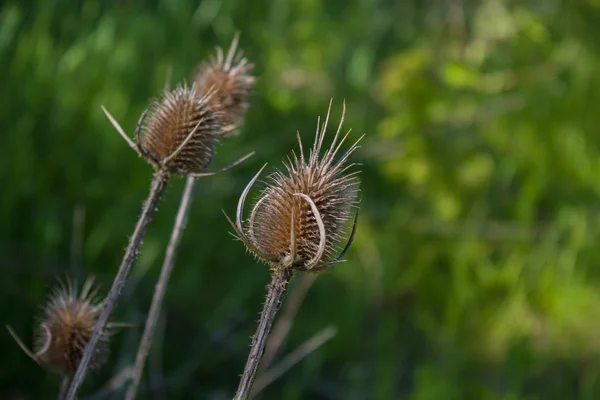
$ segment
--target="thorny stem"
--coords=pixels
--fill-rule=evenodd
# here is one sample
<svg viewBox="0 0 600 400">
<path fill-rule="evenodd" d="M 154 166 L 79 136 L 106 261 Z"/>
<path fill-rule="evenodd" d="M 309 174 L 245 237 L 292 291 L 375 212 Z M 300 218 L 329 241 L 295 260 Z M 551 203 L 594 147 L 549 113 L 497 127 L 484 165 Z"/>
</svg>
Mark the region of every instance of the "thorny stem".
<svg viewBox="0 0 600 400">
<path fill-rule="evenodd" d="M 283 298 L 286 292 L 291 275 L 288 268 L 283 271 L 279 271 L 275 270 L 272 274 L 272 280 L 267 289 L 267 294 L 256 332 L 253 338 L 247 362 L 238 387 L 234 400 L 245 400 L 249 397 L 252 387 L 267 341 L 274 320 Z"/>
<path fill-rule="evenodd" d="M 151 346 L 152 340 L 160 314 L 160 311 L 171 273 L 174 265 L 176 253 L 179 244 L 186 224 L 187 216 L 190 208 L 193 191 L 197 178 L 188 176 L 177 214 L 175 223 L 166 252 L 159 279 L 156 285 L 154 294 L 137 355 L 132 377 L 132 382 L 126 393 L 125 400 L 131 400 L 135 399 L 144 368 L 145 362 Z"/>
<path fill-rule="evenodd" d="M 262 362 L 259 371 L 265 371 L 269 366 L 279 350 L 283 342 L 287 336 L 290 330 L 296 315 L 308 291 L 316 279 L 316 274 L 303 274 L 294 290 L 289 295 L 281 315 L 274 327 L 269 342 L 267 343 Z"/>
<path fill-rule="evenodd" d="M 93 334 L 85 348 L 83 355 L 76 372 L 71 382 L 66 398 L 66 400 L 75 400 L 77 392 L 83 381 L 89 364 L 95 353 L 98 342 L 107 324 L 107 322 L 118 300 L 125 285 L 131 267 L 135 261 L 138 251 L 146 232 L 149 223 L 157 208 L 157 206 L 168 183 L 168 174 L 165 170 L 161 169 L 155 173 L 151 183 L 149 195 L 144 204 L 142 211 L 130 240 L 124 256 L 112 286 L 106 298 L 104 307 L 95 325 Z"/>
</svg>

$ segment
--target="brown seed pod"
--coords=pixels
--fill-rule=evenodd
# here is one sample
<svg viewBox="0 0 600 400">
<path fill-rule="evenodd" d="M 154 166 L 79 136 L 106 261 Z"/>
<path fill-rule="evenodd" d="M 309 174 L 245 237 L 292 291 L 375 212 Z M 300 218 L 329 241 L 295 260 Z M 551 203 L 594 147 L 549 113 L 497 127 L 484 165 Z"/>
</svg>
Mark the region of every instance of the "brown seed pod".
<svg viewBox="0 0 600 400">
<path fill-rule="evenodd" d="M 236 34 L 225 57 L 221 47 L 216 49 L 216 56 L 211 57 L 209 62 L 200 63 L 195 76 L 195 82 L 200 92 L 215 91 L 209 100 L 212 106 L 222 112 L 227 131 L 231 131 L 242 123 L 243 117 L 249 106 L 249 96 L 256 80 L 250 73 L 254 66 L 247 61 L 240 52 L 236 54 L 239 36 Z"/>
<path fill-rule="evenodd" d="M 358 146 L 359 138 L 338 160 L 334 158 L 351 131 L 345 134 L 338 143 L 345 114 L 345 106 L 337 132 L 329 148 L 320 156 L 331 108 L 331 104 L 325 121 L 322 126 L 319 119 L 317 126 L 316 139 L 306 161 L 299 134 L 298 139 L 300 153 L 298 157 L 294 152 L 285 165 L 287 174 L 278 171 L 270 175 L 246 223 L 247 234 L 242 227 L 242 211 L 245 197 L 262 170 L 250 182 L 240 198 L 236 221 L 234 228 L 249 250 L 261 259 L 268 262 L 274 268 L 288 268 L 317 271 L 339 262 L 345 254 L 351 244 L 356 224 L 356 216 L 348 244 L 337 258 L 335 252 L 345 236 L 345 228 L 351 216 L 351 209 L 358 205 L 357 197 L 359 182 L 356 176 L 359 172 L 346 173 L 354 164 L 347 164 L 348 158 Z"/>
<path fill-rule="evenodd" d="M 139 146 L 143 155 L 149 158 L 155 164 L 165 166 L 169 171 L 182 175 L 204 172 L 210 164 L 212 160 L 217 140 L 223 131 L 223 125 L 221 113 L 213 109 L 209 101 L 214 92 L 200 96 L 194 84 L 190 89 L 186 84 L 177 86 L 174 91 L 165 91 L 161 98 L 153 101 L 148 117 L 144 119 L 139 138 Z"/>
<path fill-rule="evenodd" d="M 74 373 L 82 357 L 83 352 L 92 335 L 96 321 L 101 312 L 103 304 L 95 299 L 96 289 L 93 289 L 93 278 L 89 278 L 84 284 L 79 294 L 68 279 L 66 288 L 63 284 L 54 291 L 44 309 L 43 315 L 35 329 L 35 343 L 33 352 L 28 349 L 10 327 L 7 328 L 17 343 L 28 356 L 41 365 L 67 376 Z M 100 344 L 92 361 L 92 368 L 98 367 L 105 361 L 108 351 L 109 332 L 105 332 L 101 337 Z"/>
<path fill-rule="evenodd" d="M 62 286 L 55 290 L 44 310 L 44 315 L 38 326 L 34 350 L 40 363 L 65 375 L 70 375 L 75 372 L 87 344 L 93 332 L 95 323 L 102 309 L 102 303 L 95 300 L 96 289 L 93 289 L 93 279 L 88 279 L 84 284 L 80 293 L 68 282 L 66 287 Z M 105 361 L 108 349 L 108 334 L 105 333 L 91 364 L 92 368 L 97 368 Z"/>
</svg>

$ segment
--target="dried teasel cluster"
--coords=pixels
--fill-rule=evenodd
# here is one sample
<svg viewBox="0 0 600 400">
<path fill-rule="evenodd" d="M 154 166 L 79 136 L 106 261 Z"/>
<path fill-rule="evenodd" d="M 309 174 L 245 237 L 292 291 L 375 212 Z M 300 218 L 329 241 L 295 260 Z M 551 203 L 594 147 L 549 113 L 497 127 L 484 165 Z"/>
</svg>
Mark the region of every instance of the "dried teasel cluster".
<svg viewBox="0 0 600 400">
<path fill-rule="evenodd" d="M 156 168 L 149 192 L 108 296 L 98 301 L 92 279 L 87 279 L 79 292 L 69 281 L 55 290 L 46 305 L 37 327 L 34 351 L 30 351 L 9 327 L 9 331 L 22 349 L 37 363 L 71 378 L 66 400 L 75 400 L 88 368 L 98 368 L 106 359 L 111 329 L 119 325 L 107 323 L 124 287 L 149 223 L 172 174 L 188 177 L 172 236 L 161 272 L 132 373 L 131 385 L 126 394 L 127 400 L 135 398 L 163 297 L 173 265 L 174 256 L 188 208 L 195 177 L 210 175 L 237 165 L 253 153 L 218 171 L 208 172 L 219 140 L 239 128 L 248 109 L 248 101 L 256 79 L 251 74 L 253 67 L 237 50 L 238 38 L 236 34 L 227 53 L 220 48 L 210 60 L 199 65 L 191 86 L 184 83 L 171 90 L 166 88 L 141 116 L 132 140 L 123 130 L 115 119 L 104 109 L 108 118 L 130 147 Z M 325 121 L 318 120 L 315 141 L 306 155 L 298 133 L 299 154 L 294 152 L 284 163 L 286 172 L 276 171 L 267 178 L 247 220 L 242 217 L 246 197 L 266 165 L 262 167 L 245 188 L 238 202 L 235 224 L 229 220 L 238 236 L 252 253 L 271 267 L 272 278 L 259 325 L 235 399 L 248 398 L 272 323 L 291 276 L 298 271 L 321 271 L 341 261 L 352 243 L 358 216 L 359 171 L 349 171 L 357 164 L 349 163 L 349 157 L 357 148 L 362 136 L 342 153 L 342 148 L 350 133 L 341 134 L 346 110 L 345 103 L 339 125 L 330 145 L 323 150 L 331 109 L 330 103 Z M 348 227 L 354 215 L 354 220 L 349 236 Z"/>
<path fill-rule="evenodd" d="M 173 91 L 165 90 L 160 98 L 153 100 L 147 116 L 143 114 L 135 134 L 137 150 L 154 166 L 165 169 L 169 172 L 185 176 L 204 174 L 213 159 L 215 148 L 220 138 L 236 129 L 241 123 L 248 108 L 249 97 L 255 81 L 254 77 L 249 74 L 254 67 L 237 51 L 238 35 L 236 35 L 225 58 L 222 48 L 217 48 L 217 54 L 208 62 L 201 63 L 194 78 L 195 82 L 189 87 L 185 83 L 176 87 Z"/>
<path fill-rule="evenodd" d="M 68 279 L 66 286 L 62 283 L 55 289 L 44 307 L 42 315 L 35 329 L 35 343 L 33 352 L 26 347 L 10 328 L 8 329 L 22 349 L 35 361 L 41 365 L 66 376 L 73 375 L 82 357 L 83 352 L 92 335 L 97 320 L 103 306 L 102 302 L 97 298 L 97 288 L 93 287 L 94 279 L 90 278 L 85 281 L 80 291 Z M 105 329 L 90 365 L 93 369 L 99 367 L 105 362 L 108 352 L 108 341 L 111 333 Z"/>
<path fill-rule="evenodd" d="M 287 269 L 307 271 L 320 271 L 341 261 L 352 242 L 358 214 L 356 211 L 351 234 L 344 248 L 338 256 L 336 252 L 346 234 L 345 229 L 352 216 L 352 209 L 358 206 L 357 196 L 359 188 L 358 171 L 348 172 L 356 163 L 347 163 L 349 157 L 357 148 L 362 136 L 337 159 L 336 158 L 350 131 L 340 138 L 346 110 L 344 104 L 342 117 L 336 133 L 329 147 L 321 154 L 331 108 L 331 103 L 323 125 L 318 119 L 315 141 L 307 157 L 298 133 L 299 154 L 293 153 L 284 164 L 287 174 L 277 171 L 270 175 L 256 202 L 244 227 L 242 212 L 246 196 L 264 168 L 259 171 L 249 183 L 239 199 L 236 222 L 233 226 L 238 236 L 253 254 L 270 265 L 274 269 Z"/>
</svg>

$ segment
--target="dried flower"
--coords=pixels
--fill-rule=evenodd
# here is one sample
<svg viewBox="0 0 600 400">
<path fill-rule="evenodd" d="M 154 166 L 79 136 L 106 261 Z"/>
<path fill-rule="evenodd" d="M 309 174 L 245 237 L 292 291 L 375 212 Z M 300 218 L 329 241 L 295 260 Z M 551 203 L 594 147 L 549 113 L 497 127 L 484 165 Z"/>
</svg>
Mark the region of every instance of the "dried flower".
<svg viewBox="0 0 600 400">
<path fill-rule="evenodd" d="M 223 132 L 223 125 L 221 113 L 213 108 L 209 101 L 213 93 L 199 95 L 194 84 L 190 89 L 185 85 L 178 85 L 174 91 L 165 91 L 160 99 L 155 100 L 151 106 L 149 116 L 144 120 L 139 138 L 139 148 L 143 155 L 150 159 L 153 163 L 166 167 L 169 171 L 184 175 L 204 172 L 212 161 L 217 140 Z"/>
<path fill-rule="evenodd" d="M 45 309 L 44 316 L 39 326 L 35 348 L 41 363 L 66 375 L 74 373 L 82 356 L 83 351 L 91 336 L 97 319 L 102 309 L 102 303 L 94 299 L 97 289 L 93 289 L 93 279 L 88 279 L 79 294 L 69 281 L 66 286 L 56 289 Z M 106 360 L 108 334 L 105 332 L 91 364 L 92 368 L 100 366 Z"/>
<path fill-rule="evenodd" d="M 271 266 L 271 282 L 267 288 L 267 294 L 256 332 L 253 338 L 247 361 L 234 400 L 245 400 L 250 396 L 254 380 L 275 318 L 292 276 L 296 271 L 320 271 L 341 261 L 353 241 L 358 215 L 357 211 L 348 241 L 339 255 L 335 253 L 345 235 L 345 227 L 351 217 L 351 209 L 358 206 L 357 197 L 359 182 L 356 176 L 359 171 L 347 173 L 354 164 L 347 164 L 348 158 L 357 149 L 360 138 L 336 160 L 336 155 L 351 131 L 349 131 L 339 140 L 346 109 L 344 104 L 341 120 L 330 147 L 320 156 L 331 109 L 331 102 L 324 122 L 318 120 L 315 141 L 306 160 L 299 134 L 298 139 L 300 155 L 293 153 L 284 164 L 288 174 L 277 171 L 270 175 L 246 223 L 247 229 L 242 226 L 242 217 L 245 198 L 266 165 L 262 167 L 246 187 L 239 199 L 235 224 L 227 217 L 239 237 L 251 252 Z"/>
<path fill-rule="evenodd" d="M 73 375 L 82 357 L 83 352 L 92 335 L 96 322 L 104 304 L 95 298 L 97 290 L 93 288 L 93 279 L 91 278 L 85 281 L 80 293 L 73 286 L 69 280 L 54 291 L 44 309 L 43 314 L 35 330 L 36 335 L 34 349 L 32 353 L 9 328 L 10 332 L 23 350 L 35 361 L 41 365 L 65 375 Z M 102 336 L 91 364 L 93 368 L 99 367 L 107 359 L 109 334 L 106 330 Z"/>
<path fill-rule="evenodd" d="M 358 146 L 359 138 L 339 159 L 335 160 L 336 155 L 351 131 L 347 132 L 338 143 L 345 115 L 345 103 L 339 126 L 330 147 L 320 156 L 322 146 L 328 123 L 331 107 L 331 102 L 326 119 L 322 126 L 319 118 L 314 144 L 306 161 L 299 133 L 298 138 L 300 154 L 293 153 L 285 165 L 287 174 L 278 171 L 271 174 L 255 205 L 247 222 L 247 234 L 242 227 L 242 211 L 245 198 L 262 170 L 258 172 L 245 189 L 239 201 L 235 228 L 236 232 L 250 251 L 274 268 L 288 268 L 315 271 L 321 270 L 340 261 L 350 246 L 353 236 L 356 223 L 356 216 L 350 239 L 340 255 L 336 257 L 335 252 L 345 236 L 345 227 L 351 216 L 351 209 L 357 206 L 357 197 L 359 182 L 356 176 L 359 172 L 346 173 L 354 164 L 347 164 L 348 158 Z"/>
<path fill-rule="evenodd" d="M 216 56 L 211 58 L 209 62 L 204 62 L 199 65 L 195 78 L 196 85 L 201 92 L 215 91 L 209 101 L 214 108 L 222 112 L 227 131 L 234 129 L 242 123 L 243 117 L 249 106 L 248 102 L 250 93 L 255 82 L 255 78 L 249 74 L 254 66 L 247 61 L 240 52 L 236 54 L 239 36 L 236 34 L 225 57 L 222 48 L 218 47 L 216 51 Z"/>
</svg>

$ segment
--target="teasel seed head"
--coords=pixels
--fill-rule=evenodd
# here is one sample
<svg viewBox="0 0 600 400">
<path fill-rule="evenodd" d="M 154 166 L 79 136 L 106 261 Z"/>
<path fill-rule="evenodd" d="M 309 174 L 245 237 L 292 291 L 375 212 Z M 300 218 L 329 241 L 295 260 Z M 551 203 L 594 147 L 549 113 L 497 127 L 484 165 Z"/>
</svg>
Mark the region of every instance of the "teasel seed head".
<svg viewBox="0 0 600 400">
<path fill-rule="evenodd" d="M 244 115 L 249 108 L 249 97 L 256 79 L 250 74 L 254 66 L 237 50 L 239 35 L 236 34 L 225 57 L 222 48 L 218 47 L 216 51 L 216 56 L 211 57 L 209 61 L 200 64 L 195 75 L 195 81 L 199 91 L 215 90 L 209 101 L 214 108 L 222 112 L 227 131 L 232 131 L 242 123 Z"/>
<path fill-rule="evenodd" d="M 81 291 L 77 290 L 68 278 L 66 286 L 62 283 L 53 292 L 44 308 L 35 330 L 35 340 L 33 352 L 29 350 L 8 326 L 9 331 L 24 352 L 39 364 L 67 376 L 72 375 L 75 371 L 82 357 L 84 350 L 92 335 L 96 321 L 102 311 L 103 303 L 96 299 L 97 289 L 93 287 L 94 278 L 90 278 L 85 281 Z M 92 368 L 97 368 L 106 360 L 108 352 L 108 342 L 110 334 L 108 330 L 103 333 L 97 350 L 91 364 Z"/>
<path fill-rule="evenodd" d="M 321 157 L 321 151 L 328 123 L 331 107 L 331 102 L 324 124 L 318 120 L 315 141 L 306 159 L 299 134 L 298 133 L 299 154 L 293 153 L 285 163 L 286 173 L 276 171 L 270 175 L 244 226 L 242 220 L 242 212 L 245 198 L 261 172 L 262 168 L 250 182 L 239 199 L 235 225 L 231 222 L 237 234 L 251 252 L 260 259 L 267 262 L 274 270 L 283 269 L 320 271 L 341 261 L 353 240 L 358 213 L 358 201 L 359 181 L 356 175 L 360 171 L 348 172 L 355 164 L 347 164 L 349 156 L 357 149 L 362 136 L 336 160 L 336 156 L 350 133 L 350 130 L 340 139 L 346 108 L 344 103 L 342 117 L 336 133 L 330 146 Z M 336 252 L 346 237 L 346 228 L 351 217 L 353 208 L 357 209 L 349 239 L 339 256 Z"/>
<path fill-rule="evenodd" d="M 154 164 L 165 168 L 170 172 L 185 175 L 204 172 L 212 161 L 216 144 L 223 131 L 223 123 L 222 114 L 213 108 L 210 102 L 210 98 L 214 93 L 199 93 L 195 85 L 190 88 L 186 84 L 177 86 L 173 91 L 164 91 L 161 97 L 153 101 L 148 116 L 142 120 L 138 141 L 140 152 Z"/>
</svg>

